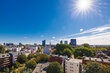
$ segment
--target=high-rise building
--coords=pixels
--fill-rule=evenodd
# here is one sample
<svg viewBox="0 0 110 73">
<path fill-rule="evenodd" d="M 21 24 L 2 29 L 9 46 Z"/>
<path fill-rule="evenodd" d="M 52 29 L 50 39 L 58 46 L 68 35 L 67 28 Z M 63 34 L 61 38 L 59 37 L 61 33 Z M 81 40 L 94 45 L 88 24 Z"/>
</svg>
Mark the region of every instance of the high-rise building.
<svg viewBox="0 0 110 73">
<path fill-rule="evenodd" d="M 76 47 L 76 39 L 71 39 L 70 41 L 70 45 L 73 47 Z"/>
<path fill-rule="evenodd" d="M 5 43 L 6 46 L 14 46 L 14 44 L 12 43 Z"/>
<path fill-rule="evenodd" d="M 37 46 L 37 43 L 34 43 L 35 46 Z"/>
<path fill-rule="evenodd" d="M 64 44 L 68 44 L 68 41 L 64 41 Z"/>
<path fill-rule="evenodd" d="M 60 44 L 63 44 L 63 41 L 61 39 Z"/>
<path fill-rule="evenodd" d="M 42 42 L 42 46 L 46 46 L 46 40 L 43 40 Z"/>
<path fill-rule="evenodd" d="M 22 43 L 19 43 L 19 46 L 22 46 Z"/>
</svg>

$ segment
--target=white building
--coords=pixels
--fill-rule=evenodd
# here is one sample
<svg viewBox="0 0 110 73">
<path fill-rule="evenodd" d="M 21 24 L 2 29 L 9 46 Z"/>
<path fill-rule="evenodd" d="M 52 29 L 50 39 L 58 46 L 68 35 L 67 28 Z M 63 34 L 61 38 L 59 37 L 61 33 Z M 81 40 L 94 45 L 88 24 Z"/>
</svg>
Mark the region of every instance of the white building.
<svg viewBox="0 0 110 73">
<path fill-rule="evenodd" d="M 38 47 L 36 46 L 32 46 L 34 47 L 28 47 L 28 49 L 30 49 L 32 53 L 35 53 L 38 49 Z"/>
<path fill-rule="evenodd" d="M 13 47 L 12 51 L 13 50 L 15 52 L 19 52 L 21 49 L 21 47 Z"/>
<path fill-rule="evenodd" d="M 65 61 L 65 73 L 81 73 L 81 66 L 82 60 L 76 59 L 68 59 L 66 60 Z"/>
</svg>

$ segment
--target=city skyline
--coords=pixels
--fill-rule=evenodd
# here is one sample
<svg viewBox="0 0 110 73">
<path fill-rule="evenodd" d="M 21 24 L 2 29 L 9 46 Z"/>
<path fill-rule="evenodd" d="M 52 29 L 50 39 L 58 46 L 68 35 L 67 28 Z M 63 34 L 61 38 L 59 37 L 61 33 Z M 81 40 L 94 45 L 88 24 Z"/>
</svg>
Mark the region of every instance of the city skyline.
<svg viewBox="0 0 110 73">
<path fill-rule="evenodd" d="M 23 0 L 16 1 L 10 0 L 11 1 L 5 0 L 6 1 L 1 0 L 0 3 L 0 27 L 1 25 L 0 34 L 0 42 L 1 44 L 5 42 L 6 43 L 11 42 L 15 43 L 19 43 L 19 42 L 27 44 L 30 43 L 42 43 L 42 40 L 46 40 L 48 44 L 49 43 L 51 42 L 54 43 L 59 43 L 61 39 L 62 40 L 64 41 L 67 40 L 68 42 L 73 38 L 77 39 L 77 44 L 90 43 L 88 44 L 95 45 L 110 45 L 110 38 L 109 40 L 110 34 L 110 13 L 109 15 L 110 9 L 110 1 L 108 0 L 93 0 L 93 2 L 90 1 L 92 0 L 85 0 L 88 1 L 87 4 L 87 5 L 79 0 L 45 0 L 36 0 L 31 1 Z M 77 5 L 80 3 L 81 6 Z"/>
</svg>

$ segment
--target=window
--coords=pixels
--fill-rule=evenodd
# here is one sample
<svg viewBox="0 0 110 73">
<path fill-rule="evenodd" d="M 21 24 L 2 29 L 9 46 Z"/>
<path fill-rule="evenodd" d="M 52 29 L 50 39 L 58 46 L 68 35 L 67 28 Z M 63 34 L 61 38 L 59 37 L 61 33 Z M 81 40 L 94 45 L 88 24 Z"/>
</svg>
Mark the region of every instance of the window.
<svg viewBox="0 0 110 73">
<path fill-rule="evenodd" d="M 2 57 L 5 57 L 5 55 L 2 55 Z"/>
</svg>

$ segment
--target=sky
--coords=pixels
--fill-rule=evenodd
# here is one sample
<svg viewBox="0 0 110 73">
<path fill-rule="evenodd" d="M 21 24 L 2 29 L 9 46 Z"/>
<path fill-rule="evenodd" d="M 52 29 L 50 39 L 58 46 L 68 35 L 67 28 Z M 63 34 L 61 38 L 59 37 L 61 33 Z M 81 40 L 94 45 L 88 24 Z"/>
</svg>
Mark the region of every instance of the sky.
<svg viewBox="0 0 110 73">
<path fill-rule="evenodd" d="M 90 0 L 88 0 L 87 6 L 83 8 L 81 7 L 81 3 L 78 3 L 79 0 L 0 0 L 0 42 L 1 44 L 5 42 L 6 43 L 12 42 L 14 43 L 18 43 L 20 42 L 25 44 L 36 43 L 42 43 L 42 40 L 46 40 L 48 44 L 49 42 L 54 43 L 59 43 L 60 40 L 68 40 L 68 41 L 73 38 L 77 39 L 77 44 L 90 43 L 88 44 L 95 45 L 110 45 L 110 0 L 92 0 L 92 4 Z"/>
</svg>

